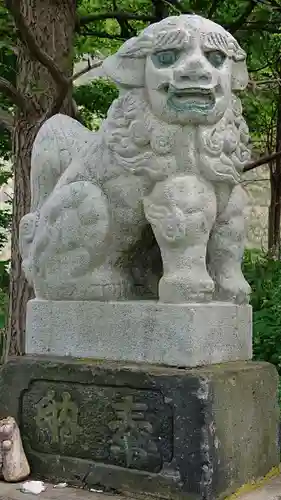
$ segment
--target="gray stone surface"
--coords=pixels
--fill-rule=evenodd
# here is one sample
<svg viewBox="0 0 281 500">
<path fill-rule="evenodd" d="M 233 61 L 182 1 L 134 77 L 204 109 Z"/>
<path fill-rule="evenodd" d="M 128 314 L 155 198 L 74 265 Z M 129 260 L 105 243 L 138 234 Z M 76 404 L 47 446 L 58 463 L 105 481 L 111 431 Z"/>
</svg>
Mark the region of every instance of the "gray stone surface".
<svg viewBox="0 0 281 500">
<path fill-rule="evenodd" d="M 41 301 L 36 299 L 29 302 L 27 312 L 26 353 L 30 354 L 67 356 L 139 362 L 147 362 L 189 367 L 230 361 L 251 359 L 252 354 L 251 319 L 251 306 L 239 306 L 229 303 L 187 304 L 163 304 L 151 301 L 106 302 L 88 301 Z"/>
<path fill-rule="evenodd" d="M 24 446 L 31 468 L 33 477 L 54 483 L 65 481 L 70 485 L 81 486 L 119 493 L 145 493 L 172 500 L 222 500 L 243 485 L 265 475 L 279 463 L 278 427 L 279 415 L 277 400 L 278 375 L 274 367 L 266 363 L 238 362 L 193 369 L 179 369 L 145 364 L 141 365 L 116 362 L 69 360 L 26 356 L 19 359 L 11 360 L 0 368 L 0 415 L 14 415 L 20 425 Z"/>
</svg>

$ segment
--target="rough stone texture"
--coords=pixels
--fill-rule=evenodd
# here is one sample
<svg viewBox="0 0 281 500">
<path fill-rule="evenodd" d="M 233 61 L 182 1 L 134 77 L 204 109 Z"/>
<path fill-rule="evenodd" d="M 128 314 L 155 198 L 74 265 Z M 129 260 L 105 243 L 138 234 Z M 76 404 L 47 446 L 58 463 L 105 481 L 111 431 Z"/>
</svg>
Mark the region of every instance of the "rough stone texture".
<svg viewBox="0 0 281 500">
<path fill-rule="evenodd" d="M 150 301 L 99 302 L 95 301 L 75 302 L 43 301 L 37 299 L 29 302 L 27 311 L 26 354 L 42 354 L 115 360 L 158 363 L 167 365 L 188 367 L 230 361 L 252 359 L 252 314 L 250 305 L 240 306 L 228 303 L 190 304 L 163 304 Z"/>
<path fill-rule="evenodd" d="M 34 475 L 46 480 L 60 481 L 118 492 L 141 492 L 173 500 L 180 498 L 191 500 L 219 500 L 254 478 L 263 476 L 279 462 L 277 393 L 278 377 L 274 367 L 265 363 L 231 363 L 201 369 L 183 370 L 155 366 L 100 362 L 46 359 L 31 357 L 25 357 L 19 360 L 12 360 L 0 370 L 0 415 L 13 414 L 20 423 L 26 452 Z"/>
<path fill-rule="evenodd" d="M 20 242 L 24 269 L 28 279 L 34 286 L 37 298 L 55 300 L 109 300 L 140 299 L 147 295 L 171 303 L 217 300 L 244 303 L 248 301 L 249 287 L 241 273 L 241 260 L 244 248 L 246 195 L 240 184 L 240 173 L 250 157 L 248 128 L 242 116 L 241 103 L 235 92 L 247 86 L 248 78 L 245 53 L 234 38 L 219 25 L 195 15 L 183 15 L 168 18 L 148 27 L 139 36 L 126 41 L 117 53 L 104 61 L 103 70 L 120 87 L 120 97 L 113 103 L 99 132 L 93 133 L 71 118 L 60 115 L 54 116 L 43 125 L 35 141 L 32 155 L 31 182 L 32 201 L 31 212 L 23 218 L 20 229 Z M 124 262 L 138 242 L 143 243 L 143 251 L 149 253 L 149 246 L 140 236 L 149 222 L 160 247 L 163 264 L 163 276 L 155 276 L 152 267 L 148 269 L 145 283 L 128 270 Z"/>
<path fill-rule="evenodd" d="M 248 230 L 246 246 L 249 248 L 259 248 L 263 250 L 267 250 L 268 238 L 268 212 L 270 201 L 270 190 L 269 167 L 267 164 L 258 168 L 245 173 L 242 178 L 243 185 L 248 195 L 249 202 L 247 210 Z"/>
<path fill-rule="evenodd" d="M 23 449 L 22 442 L 18 425 L 13 417 L 8 416 L 8 417 L 0 420 L 0 479 L 3 479 L 8 482 L 13 482 L 22 480 L 29 476 L 30 472 L 30 468 Z"/>
</svg>

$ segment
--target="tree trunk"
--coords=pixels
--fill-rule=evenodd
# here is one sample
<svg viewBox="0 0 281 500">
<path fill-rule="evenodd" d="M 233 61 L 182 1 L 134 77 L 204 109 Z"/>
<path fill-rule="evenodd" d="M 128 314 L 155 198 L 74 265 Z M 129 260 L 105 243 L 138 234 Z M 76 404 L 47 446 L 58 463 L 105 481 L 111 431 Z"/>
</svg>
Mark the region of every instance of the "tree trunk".
<svg viewBox="0 0 281 500">
<path fill-rule="evenodd" d="M 13 143 L 14 165 L 14 188 L 11 257 L 10 309 L 6 351 L 11 355 L 19 355 L 24 354 L 24 346 L 26 305 L 33 292 L 27 283 L 22 272 L 19 250 L 19 223 L 22 217 L 30 210 L 30 163 L 32 147 L 38 128 L 38 122 L 49 108 L 57 92 L 57 88 L 52 78 L 46 69 L 33 57 L 25 46 L 21 45 L 19 50 L 17 87 L 34 105 L 34 110 L 24 119 L 18 110 Z M 41 48 L 54 59 L 67 76 L 71 76 L 73 71 L 73 51 L 76 5 L 76 0 L 22 0 L 19 5 L 29 27 Z M 71 115 L 72 107 L 72 93 L 70 88 L 69 94 L 65 100 L 61 112 Z"/>
<path fill-rule="evenodd" d="M 268 249 L 269 255 L 273 258 L 280 259 L 280 233 L 281 211 L 281 157 L 279 156 L 270 165 L 270 174 L 271 196 L 268 221 Z M 281 151 L 281 87 L 279 87 L 278 105 L 277 112 L 276 137 L 276 151 Z"/>
</svg>

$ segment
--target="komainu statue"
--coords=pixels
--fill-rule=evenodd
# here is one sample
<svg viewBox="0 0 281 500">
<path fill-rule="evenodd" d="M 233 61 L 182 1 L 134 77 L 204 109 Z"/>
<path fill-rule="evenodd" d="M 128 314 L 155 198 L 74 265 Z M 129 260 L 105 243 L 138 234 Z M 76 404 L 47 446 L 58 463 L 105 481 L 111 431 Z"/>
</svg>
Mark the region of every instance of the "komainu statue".
<svg viewBox="0 0 281 500">
<path fill-rule="evenodd" d="M 120 91 L 99 131 L 94 133 L 69 117 L 59 114 L 48 120 L 39 131 L 33 147 L 31 175 L 32 200 L 30 213 L 22 219 L 20 227 L 20 244 L 26 278 L 33 284 L 37 299 L 68 300 L 126 300 L 153 297 L 163 302 L 176 303 L 222 300 L 242 304 L 248 302 L 249 286 L 242 275 L 241 262 L 244 248 L 246 196 L 240 183 L 240 174 L 250 157 L 248 128 L 242 116 L 241 102 L 234 92 L 247 87 L 248 78 L 245 53 L 234 38 L 219 25 L 197 15 L 181 15 L 167 18 L 146 28 L 140 35 L 125 42 L 118 52 L 104 60 L 104 71 L 117 85 Z M 147 278 L 145 286 L 139 277 L 137 259 L 134 273 L 127 265 L 130 253 L 142 244 L 142 255 L 146 255 L 145 229 L 149 224 L 161 253 L 163 272 L 157 280 L 147 248 Z"/>
</svg>

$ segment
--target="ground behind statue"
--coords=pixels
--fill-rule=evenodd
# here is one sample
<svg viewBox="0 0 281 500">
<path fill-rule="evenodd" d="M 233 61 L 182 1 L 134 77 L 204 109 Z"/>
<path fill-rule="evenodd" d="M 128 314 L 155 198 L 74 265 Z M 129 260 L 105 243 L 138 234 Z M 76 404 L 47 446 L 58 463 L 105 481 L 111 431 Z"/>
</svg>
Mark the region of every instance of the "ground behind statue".
<svg viewBox="0 0 281 500">
<path fill-rule="evenodd" d="M 48 485 L 46 491 L 37 496 L 38 500 L 136 500 L 141 497 L 136 497 L 135 495 L 129 496 L 111 495 L 67 487 L 62 489 L 60 488 L 55 488 L 51 485 Z M 265 484 L 263 486 L 248 493 L 242 494 L 236 497 L 230 497 L 231 500 L 258 500 L 281 500 L 281 476 L 279 476 L 270 480 Z M 20 485 L 13 485 L 0 482 L 0 500 L 35 500 L 36 496 L 29 494 L 23 494 L 20 490 Z M 148 500 L 149 497 L 143 498 L 143 500 Z"/>
</svg>

